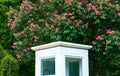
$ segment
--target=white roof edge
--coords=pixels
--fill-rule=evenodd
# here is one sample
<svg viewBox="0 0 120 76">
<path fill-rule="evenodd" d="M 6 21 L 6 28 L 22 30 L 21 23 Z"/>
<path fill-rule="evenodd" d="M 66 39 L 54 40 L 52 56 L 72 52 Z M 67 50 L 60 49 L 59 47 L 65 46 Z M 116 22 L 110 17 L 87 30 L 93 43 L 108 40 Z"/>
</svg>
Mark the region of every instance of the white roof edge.
<svg viewBox="0 0 120 76">
<path fill-rule="evenodd" d="M 43 50 L 41 49 L 46 49 L 59 46 L 68 47 L 82 49 L 86 49 L 87 50 L 93 48 L 91 47 L 93 46 L 80 44 L 67 42 L 60 41 L 56 41 L 58 42 L 54 42 L 50 43 L 37 46 L 36 46 L 30 48 L 34 51 Z"/>
</svg>

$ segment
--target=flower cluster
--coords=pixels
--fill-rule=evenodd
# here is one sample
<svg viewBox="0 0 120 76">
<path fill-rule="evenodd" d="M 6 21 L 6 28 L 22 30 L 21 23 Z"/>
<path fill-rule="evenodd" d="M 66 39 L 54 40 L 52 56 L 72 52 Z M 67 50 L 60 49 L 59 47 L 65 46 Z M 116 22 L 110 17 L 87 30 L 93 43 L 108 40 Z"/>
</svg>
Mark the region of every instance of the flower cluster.
<svg viewBox="0 0 120 76">
<path fill-rule="evenodd" d="M 115 31 L 110 29 L 106 29 L 106 33 L 111 35 L 115 34 Z"/>
<path fill-rule="evenodd" d="M 18 50 L 16 57 L 19 59 L 29 54 L 26 53 L 30 52 L 30 47 L 46 43 L 53 41 L 61 40 L 66 41 L 81 43 L 90 44 L 94 45 L 94 49 L 100 42 L 100 46 L 107 46 L 103 44 L 105 43 L 105 42 L 109 37 L 109 35 L 115 35 L 116 32 L 114 30 L 109 28 L 113 27 L 113 22 L 115 23 L 114 27 L 117 28 L 117 22 L 119 22 L 120 21 L 116 19 L 119 15 L 119 10 L 120 8 L 118 3 L 116 1 L 116 7 L 113 7 L 111 6 L 112 4 L 110 0 L 106 0 L 102 1 L 98 0 L 93 2 L 88 2 L 88 0 L 81 0 L 83 1 L 75 0 L 65 0 L 61 1 L 57 0 L 39 0 L 39 2 L 35 4 L 27 0 L 23 0 L 23 1 L 20 6 L 20 11 L 16 13 L 12 8 L 11 6 L 10 8 L 9 17 L 10 17 L 8 21 L 8 26 L 13 32 L 13 34 L 15 38 L 15 43 L 13 43 L 13 48 Z M 111 14 L 115 15 L 114 17 L 110 17 Z M 107 12 L 110 11 L 110 13 Z M 109 20 L 104 20 L 107 19 Z M 93 43 L 88 43 L 91 42 Z"/>
<path fill-rule="evenodd" d="M 100 41 L 104 40 L 103 35 L 98 35 L 100 36 L 97 36 L 96 40 L 100 40 Z"/>
<path fill-rule="evenodd" d="M 118 13 L 119 18 L 120 16 L 120 6 L 118 2 L 118 0 L 116 0 L 116 9 Z"/>
</svg>

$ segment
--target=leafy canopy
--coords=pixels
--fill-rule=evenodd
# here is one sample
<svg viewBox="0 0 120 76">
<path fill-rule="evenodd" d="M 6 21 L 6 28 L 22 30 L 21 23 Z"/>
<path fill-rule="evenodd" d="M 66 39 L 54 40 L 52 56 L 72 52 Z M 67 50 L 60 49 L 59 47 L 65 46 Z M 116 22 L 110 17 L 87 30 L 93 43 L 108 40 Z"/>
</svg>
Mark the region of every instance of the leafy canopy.
<svg viewBox="0 0 120 76">
<path fill-rule="evenodd" d="M 104 68 L 108 65 L 110 66 L 113 62 L 115 60 L 119 58 L 120 44 L 120 30 L 119 32 L 120 25 L 119 27 L 120 21 L 120 6 L 118 2 L 118 0 L 114 1 L 106 0 L 97 0 L 93 1 L 87 0 L 39 0 L 39 2 L 34 2 L 34 3 L 27 0 L 24 0 L 21 5 L 20 8 L 19 12 L 15 12 L 14 9 L 10 8 L 10 12 L 8 14 L 9 18 L 8 22 L 8 26 L 14 34 L 15 40 L 12 47 L 15 49 L 17 49 L 16 53 L 16 57 L 21 60 L 22 59 L 23 61 L 30 60 L 33 58 L 34 54 L 31 50 L 30 52 L 32 46 L 39 45 L 50 42 L 55 41 L 59 41 L 57 40 L 64 41 L 73 42 L 83 44 L 88 44 L 93 45 L 93 49 L 91 49 L 90 54 L 91 61 L 97 60 L 99 64 L 104 67 L 98 67 L 102 69 Z M 109 70 L 109 67 L 105 69 Z M 110 60 L 113 59 L 113 61 Z M 105 65 L 102 64 L 106 63 L 105 64 Z"/>
</svg>

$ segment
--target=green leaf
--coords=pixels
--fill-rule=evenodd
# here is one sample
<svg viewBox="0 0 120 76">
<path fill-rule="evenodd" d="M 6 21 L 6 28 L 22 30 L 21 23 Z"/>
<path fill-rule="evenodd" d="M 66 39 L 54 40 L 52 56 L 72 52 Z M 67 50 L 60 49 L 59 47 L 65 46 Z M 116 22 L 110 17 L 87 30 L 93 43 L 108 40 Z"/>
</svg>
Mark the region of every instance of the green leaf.
<svg viewBox="0 0 120 76">
<path fill-rule="evenodd" d="M 100 18 L 105 20 L 107 18 L 104 16 L 100 16 Z"/>
</svg>

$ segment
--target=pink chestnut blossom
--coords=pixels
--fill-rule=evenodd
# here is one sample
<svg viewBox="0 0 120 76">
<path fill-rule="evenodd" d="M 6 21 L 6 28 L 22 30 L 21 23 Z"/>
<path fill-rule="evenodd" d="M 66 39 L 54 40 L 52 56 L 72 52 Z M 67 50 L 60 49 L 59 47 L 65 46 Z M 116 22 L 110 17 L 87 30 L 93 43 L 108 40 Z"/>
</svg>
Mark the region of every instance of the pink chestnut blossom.
<svg viewBox="0 0 120 76">
<path fill-rule="evenodd" d="M 69 2 L 67 1 L 69 0 L 65 0 L 65 3 Z"/>
<path fill-rule="evenodd" d="M 12 25 L 9 23 L 6 25 L 9 27 Z"/>
<path fill-rule="evenodd" d="M 77 8 L 80 9 L 82 8 L 81 5 L 78 5 Z"/>
<path fill-rule="evenodd" d="M 35 29 L 36 28 L 30 28 L 30 30 L 32 33 Z"/>
<path fill-rule="evenodd" d="M 78 20 L 80 21 L 76 23 L 76 27 L 80 27 L 78 26 L 83 23 L 82 20 Z"/>
<path fill-rule="evenodd" d="M 51 28 L 54 28 L 54 25 L 51 25 Z"/>
<path fill-rule="evenodd" d="M 12 6 L 10 6 L 10 14 L 13 14 L 14 13 L 13 10 Z"/>
<path fill-rule="evenodd" d="M 69 18 L 68 21 L 69 25 L 71 22 L 71 20 Z"/>
<path fill-rule="evenodd" d="M 27 21 L 31 22 L 35 19 L 33 18 L 29 18 L 29 20 Z"/>
<path fill-rule="evenodd" d="M 106 40 L 106 44 L 110 43 L 108 42 L 110 41 Z"/>
<path fill-rule="evenodd" d="M 100 40 L 100 41 L 104 40 L 103 36 L 102 35 L 98 35 L 100 36 L 97 36 L 96 40 Z"/>
<path fill-rule="evenodd" d="M 36 29 L 40 31 L 40 27 L 39 27 Z"/>
<path fill-rule="evenodd" d="M 38 40 L 36 39 L 34 39 L 34 42 L 38 42 Z"/>
<path fill-rule="evenodd" d="M 95 6 L 93 5 L 92 4 L 92 8 L 95 12 L 97 10 Z"/>
<path fill-rule="evenodd" d="M 12 30 L 16 27 L 14 26 L 12 26 L 11 29 Z"/>
<path fill-rule="evenodd" d="M 44 0 L 40 0 L 41 3 L 44 3 Z"/>
<path fill-rule="evenodd" d="M 96 42 L 94 41 L 92 41 L 92 45 L 96 45 Z"/>
<path fill-rule="evenodd" d="M 9 23 L 12 22 L 12 19 L 9 19 L 8 21 Z"/>
<path fill-rule="evenodd" d="M 42 19 L 39 19 L 39 22 L 44 22 L 46 20 Z"/>
<path fill-rule="evenodd" d="M 108 48 L 108 46 L 105 46 L 105 48 Z"/>
<path fill-rule="evenodd" d="M 100 13 L 96 10 L 95 12 L 97 16 L 99 14 Z"/>
<path fill-rule="evenodd" d="M 16 56 L 18 59 L 22 57 L 21 56 L 20 54 L 16 54 Z"/>
<path fill-rule="evenodd" d="M 115 31 L 110 29 L 106 29 L 106 33 L 111 35 L 115 34 Z"/>
<path fill-rule="evenodd" d="M 33 7 L 30 5 L 29 4 L 29 8 L 31 11 Z"/>
<path fill-rule="evenodd" d="M 110 2 L 110 0 L 105 0 L 105 2 Z"/>
<path fill-rule="evenodd" d="M 78 2 L 78 5 L 82 5 L 82 2 Z"/>
<path fill-rule="evenodd" d="M 17 34 L 13 34 L 14 37 L 17 37 Z"/>
<path fill-rule="evenodd" d="M 104 55 L 106 55 L 108 53 L 104 51 L 103 54 Z"/>
<path fill-rule="evenodd" d="M 25 10 L 25 14 L 28 14 L 28 10 Z"/>
<path fill-rule="evenodd" d="M 20 33 L 17 33 L 12 35 L 15 37 L 16 37 L 20 35 Z"/>
<path fill-rule="evenodd" d="M 20 33 L 24 35 L 25 33 L 25 31 L 23 31 Z"/>
<path fill-rule="evenodd" d="M 120 16 L 120 11 L 118 14 L 119 18 Z"/>
<path fill-rule="evenodd" d="M 116 4 L 116 10 L 119 11 L 120 9 L 120 8 L 119 4 Z"/>
<path fill-rule="evenodd" d="M 56 13 L 52 14 L 58 19 L 60 19 L 60 16 Z"/>
<path fill-rule="evenodd" d="M 53 14 L 53 16 L 55 16 L 56 17 L 58 12 L 56 10 Z"/>
<path fill-rule="evenodd" d="M 62 4 L 57 5 L 61 8 L 62 6 Z"/>
<path fill-rule="evenodd" d="M 16 17 L 18 16 L 14 15 L 14 19 L 18 18 Z"/>
<path fill-rule="evenodd" d="M 74 13 L 69 13 L 69 16 L 72 16 L 73 14 Z"/>
<path fill-rule="evenodd" d="M 76 25 L 76 27 L 79 27 L 80 23 L 81 22 L 77 22 Z"/>
<path fill-rule="evenodd" d="M 14 45 L 11 47 L 15 49 L 17 47 Z"/>
<path fill-rule="evenodd" d="M 17 45 L 17 42 L 14 42 L 13 45 Z"/>
<path fill-rule="evenodd" d="M 65 20 L 65 16 L 63 16 L 62 18 L 61 16 L 61 20 Z"/>
<path fill-rule="evenodd" d="M 116 20 L 111 20 L 111 22 L 116 22 Z"/>
<path fill-rule="evenodd" d="M 47 23 L 45 25 L 47 29 L 49 26 L 49 24 Z"/>
<path fill-rule="evenodd" d="M 89 24 L 89 23 L 87 21 L 86 26 L 87 28 Z"/>
<path fill-rule="evenodd" d="M 73 1 L 74 0 L 65 0 L 65 3 L 69 3 L 71 5 Z"/>
<path fill-rule="evenodd" d="M 23 10 L 24 9 L 24 5 L 22 4 L 21 3 L 20 10 Z"/>
<path fill-rule="evenodd" d="M 92 5 L 93 4 L 89 3 L 87 4 L 88 8 L 90 7 L 91 9 Z"/>
<path fill-rule="evenodd" d="M 115 3 L 118 3 L 118 0 L 116 0 Z"/>
<path fill-rule="evenodd" d="M 30 23 L 32 24 L 30 25 L 33 29 L 37 27 L 36 26 L 34 23 Z"/>
<path fill-rule="evenodd" d="M 61 28 L 56 28 L 55 33 L 58 33 L 60 29 Z"/>
<path fill-rule="evenodd" d="M 55 16 L 57 17 L 55 18 L 60 19 L 60 16 L 58 15 Z"/>
<path fill-rule="evenodd" d="M 23 2 L 25 5 L 28 4 L 28 0 L 24 0 Z"/>
<path fill-rule="evenodd" d="M 72 16 L 71 19 L 74 19 L 75 17 L 76 16 Z"/>
<path fill-rule="evenodd" d="M 32 21 L 28 20 L 28 24 L 29 23 Z"/>
<path fill-rule="evenodd" d="M 67 13 L 64 13 L 65 18 L 67 15 Z"/>
<path fill-rule="evenodd" d="M 11 5 L 10 7 L 10 11 L 13 11 L 13 9 Z"/>
<path fill-rule="evenodd" d="M 112 3 L 110 1 L 109 4 L 110 8 L 112 5 Z"/>
<path fill-rule="evenodd" d="M 27 11 L 30 9 L 27 7 L 24 9 Z"/>
<path fill-rule="evenodd" d="M 103 5 L 104 4 L 100 3 L 100 10 L 103 10 Z"/>
<path fill-rule="evenodd" d="M 100 2 L 100 0 L 97 0 L 97 2 Z"/>
<path fill-rule="evenodd" d="M 102 30 L 99 28 L 98 31 L 99 32 Z"/>
<path fill-rule="evenodd" d="M 15 27 L 15 23 L 12 23 L 11 25 L 11 29 L 12 31 Z"/>
<path fill-rule="evenodd" d="M 27 49 L 28 51 L 32 49 L 30 48 L 29 46 Z"/>
<path fill-rule="evenodd" d="M 28 50 L 26 49 L 22 50 L 25 52 L 28 52 Z"/>
<path fill-rule="evenodd" d="M 85 28 L 83 24 L 82 27 L 83 30 Z"/>
<path fill-rule="evenodd" d="M 51 18 L 50 17 L 50 21 L 54 23 L 55 21 Z"/>
<path fill-rule="evenodd" d="M 39 37 L 35 35 L 34 38 L 34 39 L 38 40 L 39 38 Z"/>
<path fill-rule="evenodd" d="M 50 3 L 53 3 L 53 0 L 49 0 Z"/>
<path fill-rule="evenodd" d="M 89 14 L 91 10 L 91 7 L 88 7 L 87 11 L 88 11 Z"/>
</svg>

